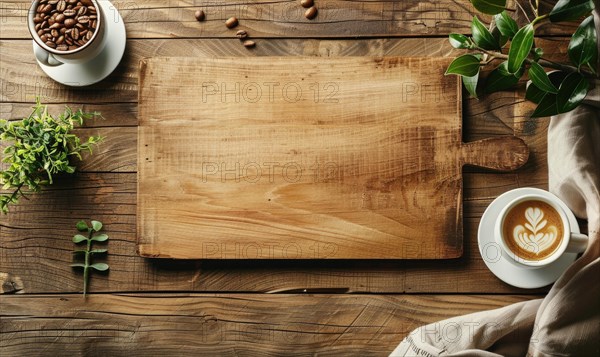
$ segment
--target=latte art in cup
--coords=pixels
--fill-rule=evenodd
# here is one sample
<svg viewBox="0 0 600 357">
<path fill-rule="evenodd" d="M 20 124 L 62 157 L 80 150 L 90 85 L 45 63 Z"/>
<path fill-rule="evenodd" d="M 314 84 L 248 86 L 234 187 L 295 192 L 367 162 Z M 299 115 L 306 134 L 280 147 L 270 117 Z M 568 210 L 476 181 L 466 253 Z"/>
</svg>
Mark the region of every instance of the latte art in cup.
<svg viewBox="0 0 600 357">
<path fill-rule="evenodd" d="M 545 202 L 534 200 L 529 200 L 517 204 L 508 211 L 504 219 L 502 227 L 502 238 L 509 249 L 517 256 L 523 259 L 535 261 L 542 260 L 552 255 L 561 244 L 564 236 L 564 226 L 560 215 L 552 206 Z"/>
</svg>

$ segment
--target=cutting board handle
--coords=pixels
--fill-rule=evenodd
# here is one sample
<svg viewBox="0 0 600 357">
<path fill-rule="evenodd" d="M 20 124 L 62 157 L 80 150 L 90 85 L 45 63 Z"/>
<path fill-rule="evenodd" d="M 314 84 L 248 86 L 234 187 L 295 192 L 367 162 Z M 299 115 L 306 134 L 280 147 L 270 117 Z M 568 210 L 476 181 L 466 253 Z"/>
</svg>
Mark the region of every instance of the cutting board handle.
<svg viewBox="0 0 600 357">
<path fill-rule="evenodd" d="M 464 165 L 469 165 L 486 168 L 499 171 L 510 171 L 518 169 L 527 162 L 529 155 L 529 149 L 522 139 L 512 136 L 503 136 L 501 137 L 491 138 L 462 144 L 461 151 L 462 161 Z"/>
</svg>

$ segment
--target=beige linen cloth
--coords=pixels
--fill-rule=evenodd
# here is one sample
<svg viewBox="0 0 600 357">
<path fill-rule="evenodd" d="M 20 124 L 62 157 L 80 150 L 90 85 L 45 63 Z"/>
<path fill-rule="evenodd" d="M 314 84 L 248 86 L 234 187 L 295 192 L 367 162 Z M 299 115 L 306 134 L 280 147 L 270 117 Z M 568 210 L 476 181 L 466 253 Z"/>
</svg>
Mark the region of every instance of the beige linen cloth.
<svg viewBox="0 0 600 357">
<path fill-rule="evenodd" d="M 585 104 L 568 113 L 552 117 L 548 132 L 549 189 L 562 199 L 579 218 L 587 218 L 590 242 L 586 251 L 555 283 L 545 298 L 514 304 L 503 308 L 452 318 L 418 328 L 409 334 L 389 356 L 595 356 L 600 356 L 600 81 L 596 81 L 595 88 L 586 97 Z M 595 18 L 597 31 L 600 35 L 600 19 L 596 11 Z"/>
</svg>

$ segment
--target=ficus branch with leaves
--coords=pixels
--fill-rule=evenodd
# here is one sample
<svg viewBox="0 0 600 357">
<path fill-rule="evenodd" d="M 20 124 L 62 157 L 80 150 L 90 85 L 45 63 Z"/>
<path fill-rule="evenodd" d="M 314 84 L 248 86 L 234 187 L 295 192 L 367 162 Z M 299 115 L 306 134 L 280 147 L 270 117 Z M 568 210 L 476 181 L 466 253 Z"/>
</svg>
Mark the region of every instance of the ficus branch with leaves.
<svg viewBox="0 0 600 357">
<path fill-rule="evenodd" d="M 520 28 L 515 20 L 509 15 L 505 0 L 470 0 L 476 9 L 488 15 L 494 15 L 492 22 L 488 27 L 475 16 L 472 21 L 471 38 L 461 34 L 449 34 L 449 42 L 454 48 L 471 50 L 470 52 L 456 58 L 449 66 L 446 73 L 460 75 L 467 91 L 476 98 L 481 68 L 494 63 L 498 63 L 483 85 L 483 94 L 512 88 L 526 73 L 531 82 L 526 91 L 526 98 L 538 105 L 532 117 L 543 117 L 568 112 L 576 108 L 586 96 L 590 85 L 590 79 L 597 76 L 598 53 L 596 28 L 591 13 L 594 8 L 594 0 L 559 0 L 548 14 L 538 14 L 537 4 L 529 3 L 536 17 Z M 583 19 L 573 35 L 568 46 L 569 64 L 556 63 L 545 59 L 543 49 L 534 46 L 536 28 L 542 24 Z M 554 71 L 546 74 L 545 67 Z M 515 3 L 522 9 L 521 4 Z"/>
<path fill-rule="evenodd" d="M 81 160 L 81 152 L 86 151 L 92 152 L 92 148 L 103 139 L 98 136 L 93 136 L 82 142 L 72 131 L 76 125 L 81 126 L 84 121 L 100 115 L 100 113 L 85 113 L 81 110 L 73 111 L 67 106 L 64 113 L 55 117 L 49 114 L 47 106 L 41 104 L 39 98 L 30 116 L 18 121 L 0 120 L 0 141 L 4 147 L 2 158 L 3 168 L 0 172 L 0 183 L 2 190 L 10 192 L 0 194 L 0 212 L 8 213 L 10 204 L 16 204 L 21 196 L 26 198 L 24 191 L 39 192 L 43 186 L 52 184 L 54 176 L 61 173 L 71 174 L 76 170 L 70 161 L 73 156 Z"/>
</svg>

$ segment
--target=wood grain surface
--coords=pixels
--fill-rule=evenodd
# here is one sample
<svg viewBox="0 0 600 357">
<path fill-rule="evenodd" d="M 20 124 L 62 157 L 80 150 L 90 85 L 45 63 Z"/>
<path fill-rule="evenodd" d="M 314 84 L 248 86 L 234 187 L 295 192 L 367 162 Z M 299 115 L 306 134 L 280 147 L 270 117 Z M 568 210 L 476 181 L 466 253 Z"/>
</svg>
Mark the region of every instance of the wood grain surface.
<svg viewBox="0 0 600 357">
<path fill-rule="evenodd" d="M 298 295 L 282 294 L 201 294 L 184 295 L 176 294 L 146 294 L 142 295 L 93 295 L 85 303 L 79 295 L 44 295 L 29 297 L 3 296 L 0 313 L 3 317 L 0 332 L 0 349 L 7 355 L 32 355 L 59 356 L 70 355 L 101 356 L 196 356 L 200 355 L 245 356 L 311 355 L 317 351 L 322 355 L 346 356 L 385 355 L 391 352 L 400 339 L 416 327 L 458 315 L 502 307 L 512 303 L 531 299 L 537 296 L 418 295 L 390 296 L 307 294 Z M 442 323 L 433 326 L 449 339 L 454 337 L 455 325 Z"/>
<path fill-rule="evenodd" d="M 523 94 L 507 91 L 464 101 L 463 142 L 514 134 L 528 143 L 531 153 L 527 164 L 516 172 L 500 174 L 473 167 L 464 168 L 464 252 L 460 259 L 429 261 L 304 261 L 261 260 L 239 261 L 203 261 L 147 260 L 136 255 L 135 216 L 136 206 L 138 65 L 141 59 L 160 56 L 213 57 L 301 56 L 322 57 L 353 56 L 431 56 L 454 57 L 463 52 L 449 46 L 446 36 L 449 32 L 469 33 L 471 17 L 476 13 L 467 1 L 319 1 L 320 13 L 314 21 L 305 21 L 294 1 L 217 1 L 175 0 L 167 1 L 117 0 L 113 2 L 124 17 L 128 33 L 127 51 L 117 70 L 104 81 L 90 88 L 67 88 L 48 79 L 35 63 L 25 22 L 30 0 L 8 0 L 0 2 L 0 118 L 19 119 L 26 115 L 38 95 L 56 114 L 64 105 L 102 111 L 106 119 L 87 122 L 81 135 L 96 133 L 110 136 L 105 145 L 79 165 L 81 171 L 15 207 L 10 215 L 0 217 L 0 356 L 73 355 L 100 356 L 186 354 L 273 355 L 282 350 L 306 354 L 385 355 L 415 326 L 455 315 L 493 308 L 541 296 L 519 295 L 532 292 L 501 283 L 485 266 L 477 247 L 476 232 L 482 212 L 495 197 L 512 188 L 528 186 L 547 188 L 546 139 L 547 119 L 530 120 L 531 106 L 523 101 Z M 108 242 L 110 273 L 92 276 L 88 302 L 81 300 L 81 273 L 70 268 L 74 224 L 78 219 L 102 219 L 112 239 Z M 535 41 L 550 60 L 563 61 L 574 24 L 538 27 L 536 34 L 549 36 Z M 258 46 L 248 51 L 222 23 L 231 15 L 241 18 L 239 29 L 248 30 Z M 202 7 L 208 15 L 205 23 L 194 22 L 193 11 Z M 545 13 L 553 1 L 541 0 Z M 119 292 L 136 292 L 136 295 L 110 295 Z M 533 290 L 540 295 L 548 288 Z"/>
</svg>

